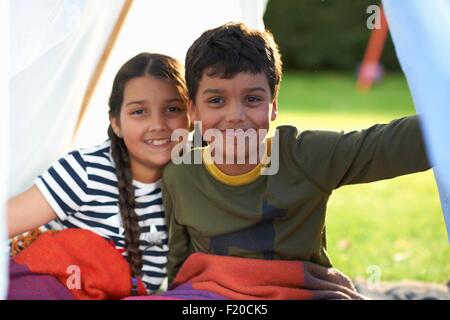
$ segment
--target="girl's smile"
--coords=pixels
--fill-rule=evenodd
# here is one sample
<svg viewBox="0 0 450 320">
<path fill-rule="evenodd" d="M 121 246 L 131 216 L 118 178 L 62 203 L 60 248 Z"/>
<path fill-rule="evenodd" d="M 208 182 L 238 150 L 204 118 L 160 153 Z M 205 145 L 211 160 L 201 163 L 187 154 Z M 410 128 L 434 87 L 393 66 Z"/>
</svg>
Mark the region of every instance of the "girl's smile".
<svg viewBox="0 0 450 320">
<path fill-rule="evenodd" d="M 158 138 L 146 140 L 144 141 L 146 145 L 147 145 L 152 148 L 159 149 L 163 149 L 171 146 L 171 141 L 170 137 L 168 138 Z"/>
</svg>

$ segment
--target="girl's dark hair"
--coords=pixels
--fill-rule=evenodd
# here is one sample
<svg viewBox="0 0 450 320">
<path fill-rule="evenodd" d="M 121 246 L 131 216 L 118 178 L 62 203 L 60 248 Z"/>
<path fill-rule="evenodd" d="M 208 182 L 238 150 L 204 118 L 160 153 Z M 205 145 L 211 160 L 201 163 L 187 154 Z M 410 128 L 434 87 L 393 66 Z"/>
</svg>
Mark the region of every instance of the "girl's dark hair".
<svg viewBox="0 0 450 320">
<path fill-rule="evenodd" d="M 282 75 L 282 62 L 280 52 L 272 34 L 268 30 L 264 31 L 252 30 L 242 23 L 228 23 L 219 27 L 205 31 L 191 46 L 188 50 L 186 57 L 185 65 L 186 69 L 185 74 L 188 90 L 189 98 L 195 102 L 195 97 L 198 89 L 198 85 L 204 71 L 208 71 L 207 75 L 211 77 L 219 77 L 228 79 L 233 77 L 240 72 L 249 72 L 254 74 L 262 72 L 266 75 L 273 100 L 277 97 Z"/>
<path fill-rule="evenodd" d="M 108 135 L 111 142 L 111 152 L 115 165 L 115 169 L 118 181 L 119 199 L 118 203 L 124 229 L 125 233 L 125 242 L 127 254 L 131 269 L 131 274 L 132 278 L 140 277 L 143 264 L 142 253 L 139 248 L 140 240 L 140 228 L 138 223 L 139 219 L 135 211 L 135 191 L 132 182 L 133 179 L 131 174 L 130 159 L 127 148 L 122 138 L 117 137 L 110 124 L 108 131 Z M 182 65 L 177 60 L 165 55 L 150 53 L 141 53 L 128 61 L 120 68 L 114 80 L 111 94 L 109 100 L 109 117 L 119 119 L 124 97 L 124 90 L 127 82 L 134 78 L 145 76 L 151 76 L 162 79 L 172 80 L 176 86 L 182 100 L 187 103 L 187 90 L 183 75 L 184 70 Z"/>
</svg>

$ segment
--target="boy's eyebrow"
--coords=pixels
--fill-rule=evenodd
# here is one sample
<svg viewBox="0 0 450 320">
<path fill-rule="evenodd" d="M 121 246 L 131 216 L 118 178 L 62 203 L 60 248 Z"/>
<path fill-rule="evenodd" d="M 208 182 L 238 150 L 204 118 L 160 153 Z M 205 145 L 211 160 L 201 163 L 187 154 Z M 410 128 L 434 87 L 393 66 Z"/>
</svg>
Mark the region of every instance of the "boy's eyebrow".
<svg viewBox="0 0 450 320">
<path fill-rule="evenodd" d="M 224 90 L 220 89 L 210 89 L 210 88 L 203 91 L 202 95 L 214 93 L 212 94 L 219 94 L 224 92 Z M 248 88 L 243 91 L 247 92 L 251 92 L 260 91 L 266 92 L 266 89 L 262 88 L 264 87 L 254 87 Z"/>
<path fill-rule="evenodd" d="M 267 90 L 262 87 L 251 87 L 253 88 L 249 88 L 244 91 L 248 92 L 263 91 L 265 93 L 266 91 Z"/>
<path fill-rule="evenodd" d="M 224 92 L 224 90 L 220 89 L 213 89 L 207 88 L 209 89 L 204 90 L 202 94 L 202 95 L 209 94 L 219 94 Z"/>
</svg>

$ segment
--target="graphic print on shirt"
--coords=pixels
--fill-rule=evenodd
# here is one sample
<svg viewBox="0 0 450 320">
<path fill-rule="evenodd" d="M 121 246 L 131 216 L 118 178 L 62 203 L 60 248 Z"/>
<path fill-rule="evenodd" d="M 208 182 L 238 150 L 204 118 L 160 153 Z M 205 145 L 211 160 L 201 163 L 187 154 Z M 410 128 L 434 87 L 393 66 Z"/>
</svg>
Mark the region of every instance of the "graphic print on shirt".
<svg viewBox="0 0 450 320">
<path fill-rule="evenodd" d="M 283 217 L 287 215 L 287 209 L 276 207 L 265 202 L 264 200 L 262 208 L 262 221 L 248 228 L 235 232 L 210 238 L 210 250 L 213 254 L 222 255 L 228 255 L 228 250 L 232 247 L 236 247 L 248 251 L 262 253 L 265 259 L 273 259 L 274 243 L 275 236 L 274 221 L 275 219 Z"/>
</svg>

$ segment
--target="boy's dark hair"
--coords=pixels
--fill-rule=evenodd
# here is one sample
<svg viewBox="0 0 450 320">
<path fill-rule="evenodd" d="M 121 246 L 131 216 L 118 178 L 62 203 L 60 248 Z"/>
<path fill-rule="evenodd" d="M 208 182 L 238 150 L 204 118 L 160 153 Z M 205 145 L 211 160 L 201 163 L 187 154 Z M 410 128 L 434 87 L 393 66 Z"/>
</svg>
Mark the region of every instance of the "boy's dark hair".
<svg viewBox="0 0 450 320">
<path fill-rule="evenodd" d="M 118 179 L 119 201 L 118 205 L 125 233 L 125 244 L 132 277 L 137 277 L 141 275 L 143 263 L 142 254 L 139 247 L 140 241 L 140 228 L 138 223 L 139 219 L 135 211 L 135 191 L 132 182 L 132 178 L 128 151 L 123 139 L 117 136 L 110 125 L 108 129 L 108 135 L 111 142 L 111 151 L 115 166 L 115 171 Z M 185 82 L 183 76 L 183 66 L 176 60 L 166 55 L 147 53 L 141 53 L 128 61 L 120 68 L 114 80 L 112 90 L 109 101 L 109 116 L 119 119 L 124 97 L 124 90 L 127 82 L 132 79 L 144 76 L 152 76 L 161 79 L 166 79 L 172 81 L 176 86 L 182 100 L 187 103 L 187 91 Z M 136 295 L 137 287 L 132 288 L 132 295 Z"/>
<path fill-rule="evenodd" d="M 208 76 L 212 77 L 217 76 L 223 78 L 231 78 L 240 72 L 258 73 L 262 72 L 267 76 L 272 98 L 274 100 L 277 96 L 282 74 L 282 65 L 281 56 L 277 45 L 270 31 L 264 31 L 252 30 L 242 23 L 228 23 L 217 28 L 206 31 L 192 44 L 187 53 L 185 65 L 185 76 L 187 84 L 189 98 L 195 103 L 195 96 L 197 92 L 199 82 L 205 70 Z"/>
</svg>

